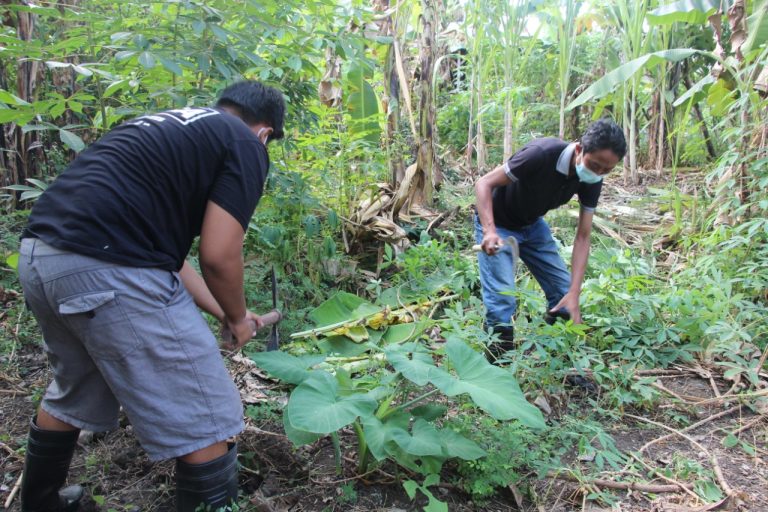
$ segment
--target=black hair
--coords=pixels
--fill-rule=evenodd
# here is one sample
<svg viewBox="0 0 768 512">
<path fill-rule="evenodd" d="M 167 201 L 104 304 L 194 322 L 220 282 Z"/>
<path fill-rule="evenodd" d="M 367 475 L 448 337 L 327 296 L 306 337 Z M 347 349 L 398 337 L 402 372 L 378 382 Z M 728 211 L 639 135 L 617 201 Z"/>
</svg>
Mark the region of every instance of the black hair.
<svg viewBox="0 0 768 512">
<path fill-rule="evenodd" d="M 282 93 L 278 90 L 256 81 L 240 81 L 229 86 L 222 91 L 216 104 L 217 107 L 228 107 L 234 109 L 242 120 L 250 126 L 260 123 L 264 123 L 272 127 L 273 131 L 268 140 L 282 139 L 284 135 L 283 126 L 286 106 Z"/>
<path fill-rule="evenodd" d="M 605 149 L 609 149 L 621 159 L 625 156 L 627 150 L 627 146 L 624 134 L 622 130 L 615 122 L 605 118 L 597 121 L 588 126 L 581 139 L 582 152 L 589 153 Z"/>
</svg>

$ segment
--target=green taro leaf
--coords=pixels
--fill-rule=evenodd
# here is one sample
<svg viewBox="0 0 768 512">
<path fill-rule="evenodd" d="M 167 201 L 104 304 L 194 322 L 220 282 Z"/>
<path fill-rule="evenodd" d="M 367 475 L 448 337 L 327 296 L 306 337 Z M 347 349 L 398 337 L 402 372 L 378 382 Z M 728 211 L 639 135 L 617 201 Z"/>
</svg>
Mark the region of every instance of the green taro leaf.
<svg viewBox="0 0 768 512">
<path fill-rule="evenodd" d="M 391 440 L 393 432 L 400 430 L 407 430 L 410 419 L 410 415 L 403 412 L 399 412 L 388 416 L 384 422 L 372 415 L 361 418 L 361 423 L 363 426 L 365 438 L 371 453 L 376 459 L 380 461 L 385 459 L 388 455 L 387 445 Z"/>
<path fill-rule="evenodd" d="M 396 429 L 391 433 L 391 437 L 402 450 L 411 455 L 418 456 L 443 456 L 443 446 L 441 442 L 441 438 L 436 428 L 431 424 L 422 419 L 417 419 L 414 423 L 411 434 L 403 429 Z"/>
<path fill-rule="evenodd" d="M 410 410 L 410 414 L 415 417 L 422 418 L 427 421 L 433 421 L 444 416 L 448 412 L 448 407 L 444 405 L 430 404 L 426 404 L 424 405 L 418 406 Z"/>
<path fill-rule="evenodd" d="M 284 414 L 283 419 L 284 430 L 289 440 L 297 447 L 313 443 L 314 442 L 323 437 L 323 435 L 304 431 L 297 429 L 291 425 L 288 419 L 288 416 Z"/>
<path fill-rule="evenodd" d="M 285 410 L 288 420 L 292 426 L 303 431 L 321 434 L 328 434 L 352 423 L 358 417 L 371 415 L 378 403 L 366 394 L 354 394 L 346 396 L 339 396 L 338 381 L 330 374 L 323 371 L 315 371 L 293 390 Z"/>
<path fill-rule="evenodd" d="M 468 393 L 476 405 L 496 419 L 502 420 L 517 419 L 531 428 L 542 429 L 547 426 L 540 410 L 527 402 L 516 380 L 509 371 L 490 364 L 484 356 L 474 351 L 464 342 L 458 338 L 449 336 L 446 346 L 446 355 L 454 366 L 458 375 L 455 377 L 443 371 L 431 373 L 432 383 L 448 396 L 453 396 Z"/>
<path fill-rule="evenodd" d="M 435 379 L 436 374 L 445 374 L 445 379 L 450 379 L 450 376 L 443 371 L 436 367 L 429 351 L 422 346 L 416 343 L 408 343 L 400 345 L 395 345 L 385 348 L 385 352 L 388 362 L 400 373 L 409 380 L 420 386 L 424 386 Z"/>
<path fill-rule="evenodd" d="M 310 356 L 296 357 L 280 351 L 271 351 L 269 352 L 259 352 L 250 355 L 251 359 L 259 366 L 275 377 L 284 382 L 297 385 L 303 382 L 310 374 L 309 368 L 321 362 L 325 359 L 323 356 Z"/>
<path fill-rule="evenodd" d="M 444 455 L 451 457 L 457 457 L 466 460 L 475 460 L 485 456 L 487 453 L 478 445 L 473 441 L 464 437 L 460 434 L 449 429 L 438 430 L 444 450 Z"/>
</svg>

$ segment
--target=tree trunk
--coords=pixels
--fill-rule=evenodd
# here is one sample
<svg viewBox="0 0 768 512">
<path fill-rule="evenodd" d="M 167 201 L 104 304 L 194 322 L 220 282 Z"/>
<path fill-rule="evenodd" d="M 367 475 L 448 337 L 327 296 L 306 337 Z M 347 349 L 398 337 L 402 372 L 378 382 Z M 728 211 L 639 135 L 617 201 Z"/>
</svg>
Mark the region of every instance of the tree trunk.
<svg viewBox="0 0 768 512">
<path fill-rule="evenodd" d="M 24 184 L 27 178 L 36 176 L 40 174 L 37 160 L 33 158 L 34 151 L 39 151 L 39 131 L 24 133 L 20 127 L 12 123 L 8 123 L 3 126 L 2 133 L 2 148 L 0 148 L 0 162 L 5 172 L 0 178 L 3 186 L 15 184 Z M 16 95 L 23 100 L 31 103 L 35 101 L 35 93 L 41 72 L 40 61 L 28 59 L 20 59 L 16 68 Z M 14 15 L 7 14 L 2 22 L 10 26 L 15 26 L 18 39 L 22 41 L 31 41 L 37 19 L 31 12 L 18 12 Z M 5 82 L 8 78 L 8 69 L 4 67 L 0 70 Z M 14 2 L 10 0 L 2 0 L 1 4 L 8 5 Z M 14 197 L 12 207 L 19 206 Z M 3 88 L 7 90 L 10 83 L 5 83 Z"/>
<path fill-rule="evenodd" d="M 420 50 L 419 108 L 419 137 L 417 159 L 417 167 L 420 173 L 421 189 L 421 198 L 425 205 L 432 205 L 435 186 L 441 181 L 439 168 L 435 152 L 433 135 L 435 123 L 435 110 L 432 83 L 435 58 L 435 39 L 436 17 L 435 4 L 436 0 L 422 0 L 422 13 L 421 17 L 422 31 Z"/>
</svg>

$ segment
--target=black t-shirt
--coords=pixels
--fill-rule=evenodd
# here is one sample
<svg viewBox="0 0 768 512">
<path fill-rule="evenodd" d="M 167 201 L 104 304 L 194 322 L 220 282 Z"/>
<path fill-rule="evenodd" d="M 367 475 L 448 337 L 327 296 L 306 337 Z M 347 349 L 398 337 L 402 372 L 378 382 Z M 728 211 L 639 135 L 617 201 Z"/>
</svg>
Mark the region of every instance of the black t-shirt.
<svg viewBox="0 0 768 512">
<path fill-rule="evenodd" d="M 531 141 L 510 158 L 507 163 L 507 175 L 512 182 L 502 187 L 498 187 L 493 190 L 492 200 L 494 220 L 497 225 L 509 229 L 517 229 L 531 224 L 550 210 L 565 204 L 577 193 L 582 207 L 593 210 L 597 205 L 603 182 L 588 184 L 581 182 L 576 175 L 569 176 L 557 169 L 558 160 L 569 144 L 557 138 L 542 138 Z"/>
<path fill-rule="evenodd" d="M 210 108 L 184 108 L 141 117 L 117 127 L 79 155 L 35 203 L 23 237 L 36 237 L 57 248 L 128 266 L 160 268 L 170 270 L 180 269 L 194 239 L 200 232 L 207 202 L 212 201 L 232 215 L 245 229 L 261 196 L 269 165 L 266 148 L 242 120 L 226 112 Z"/>
</svg>

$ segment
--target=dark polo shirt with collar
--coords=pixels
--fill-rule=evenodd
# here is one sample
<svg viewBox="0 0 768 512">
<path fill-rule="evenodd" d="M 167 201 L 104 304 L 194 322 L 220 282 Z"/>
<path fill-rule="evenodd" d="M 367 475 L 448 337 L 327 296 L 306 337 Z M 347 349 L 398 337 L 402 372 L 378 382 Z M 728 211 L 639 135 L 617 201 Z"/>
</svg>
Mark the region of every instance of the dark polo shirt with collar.
<svg viewBox="0 0 768 512">
<path fill-rule="evenodd" d="M 506 175 L 512 183 L 494 189 L 492 199 L 494 219 L 496 224 L 507 229 L 518 229 L 531 224 L 550 210 L 567 203 L 577 193 L 582 209 L 593 211 L 597 205 L 602 186 L 602 181 L 595 184 L 582 183 L 575 174 L 569 176 L 570 161 L 576 146 L 555 138 L 540 138 L 532 141 L 522 148 L 507 161 Z"/>
</svg>

